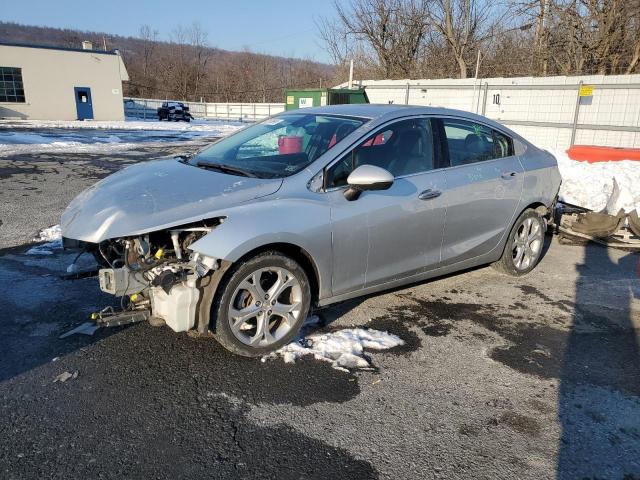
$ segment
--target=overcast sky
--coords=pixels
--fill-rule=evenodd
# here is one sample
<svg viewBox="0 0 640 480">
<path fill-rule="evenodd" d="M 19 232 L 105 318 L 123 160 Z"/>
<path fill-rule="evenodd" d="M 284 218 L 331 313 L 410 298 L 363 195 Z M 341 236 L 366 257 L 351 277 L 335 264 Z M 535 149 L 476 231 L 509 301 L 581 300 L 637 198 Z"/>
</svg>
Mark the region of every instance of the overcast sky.
<svg viewBox="0 0 640 480">
<path fill-rule="evenodd" d="M 332 0 L 137 0 L 106 0 L 94 2 L 71 0 L 20 0 L 16 1 L 0 0 L 2 4 L 0 20 L 26 24 L 94 31 L 102 31 L 122 35 L 137 36 L 140 26 L 146 24 L 159 31 L 160 39 L 168 41 L 171 30 L 178 25 L 188 26 L 197 21 L 208 33 L 208 41 L 211 46 L 232 50 L 240 50 L 247 47 L 256 52 L 313 59 L 326 62 L 330 60 L 321 45 L 314 20 L 322 16 L 332 16 Z"/>
</svg>

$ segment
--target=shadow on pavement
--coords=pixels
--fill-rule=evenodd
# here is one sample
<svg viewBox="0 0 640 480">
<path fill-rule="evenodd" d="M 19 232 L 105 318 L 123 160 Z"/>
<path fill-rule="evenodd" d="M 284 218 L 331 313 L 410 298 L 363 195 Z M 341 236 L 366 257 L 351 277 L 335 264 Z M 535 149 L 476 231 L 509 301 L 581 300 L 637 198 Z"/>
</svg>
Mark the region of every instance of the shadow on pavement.
<svg viewBox="0 0 640 480">
<path fill-rule="evenodd" d="M 94 277 L 69 283 L 57 278 L 70 259 L 63 253 L 41 256 L 24 255 L 24 249 L 13 249 L 0 258 L 0 283 L 11 292 L 0 296 L 0 326 L 4 332 L 0 337 L 0 435 L 12 448 L 0 449 L 0 470 L 13 478 L 138 478 L 199 478 L 366 479 L 379 477 L 371 463 L 355 458 L 346 450 L 305 435 L 280 422 L 257 423 L 249 417 L 251 410 L 267 404 L 308 406 L 320 402 L 346 402 L 360 393 L 357 376 L 332 369 L 327 363 L 304 359 L 292 366 L 281 361 L 263 362 L 232 355 L 210 338 L 196 338 L 140 323 L 125 329 L 102 329 L 92 337 L 77 335 L 60 340 L 58 336 L 86 319 L 85 314 L 102 306 L 110 299 L 99 291 Z M 78 373 L 63 383 L 54 381 L 62 372 Z"/>
<path fill-rule="evenodd" d="M 122 329 L 98 330 L 93 336 L 75 335 L 61 340 L 59 336 L 87 320 L 91 312 L 96 311 L 112 301 L 99 291 L 94 278 L 72 281 L 64 281 L 59 278 L 73 258 L 73 254 L 58 252 L 47 255 L 29 255 L 25 253 L 33 244 L 3 250 L 0 259 L 0 283 L 4 291 L 0 296 L 0 327 L 2 331 L 0 338 L 0 382 L 10 379 L 34 368 L 106 338 Z"/>
<path fill-rule="evenodd" d="M 589 244 L 585 247 L 584 262 L 578 266 L 573 322 L 565 344 L 561 361 L 558 414 L 561 430 L 557 468 L 557 479 L 594 478 L 640 479 L 640 459 L 637 448 L 640 437 L 640 415 L 638 405 L 640 394 L 640 350 L 637 337 L 638 311 L 631 310 L 631 301 L 640 294 L 640 255 L 627 253 L 616 262 L 611 259 L 612 255 L 601 247 Z"/>
</svg>

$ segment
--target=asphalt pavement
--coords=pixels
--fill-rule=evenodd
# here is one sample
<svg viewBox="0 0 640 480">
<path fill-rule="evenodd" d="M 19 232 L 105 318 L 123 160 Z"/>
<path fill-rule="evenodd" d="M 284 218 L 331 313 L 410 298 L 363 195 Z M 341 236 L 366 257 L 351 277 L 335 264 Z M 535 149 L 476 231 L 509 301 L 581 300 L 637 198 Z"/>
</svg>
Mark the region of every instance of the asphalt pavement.
<svg viewBox="0 0 640 480">
<path fill-rule="evenodd" d="M 48 154 L 0 158 L 0 327 L 0 479 L 152 478 L 165 479 L 236 478 L 535 479 L 640 479 L 640 255 L 594 246 L 566 246 L 549 237 L 540 267 L 524 278 L 506 277 L 489 266 L 319 310 L 324 332 L 358 325 L 399 334 L 406 344 L 385 352 L 369 352 L 374 370 L 344 372 L 309 357 L 295 364 L 234 357 L 209 338 L 198 338 L 143 324 L 97 331 L 93 336 L 75 335 L 62 339 L 58 336 L 87 320 L 88 314 L 114 301 L 100 292 L 95 279 L 63 280 L 59 277 L 73 258 L 71 254 L 29 255 L 30 241 L 39 229 L 56 223 L 64 207 L 81 189 L 125 165 L 168 153 L 200 148 L 202 139 L 179 144 L 147 145 L 111 156 Z"/>
</svg>

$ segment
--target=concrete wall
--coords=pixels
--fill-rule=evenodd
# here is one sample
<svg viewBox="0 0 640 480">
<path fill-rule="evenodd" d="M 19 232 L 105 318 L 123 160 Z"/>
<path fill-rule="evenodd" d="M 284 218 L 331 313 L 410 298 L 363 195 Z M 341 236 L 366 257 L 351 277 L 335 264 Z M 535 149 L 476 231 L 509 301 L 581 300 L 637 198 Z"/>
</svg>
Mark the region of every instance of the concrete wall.
<svg viewBox="0 0 640 480">
<path fill-rule="evenodd" d="M 124 120 L 122 81 L 129 79 L 120 55 L 103 52 L 89 51 L 73 51 L 15 46 L 0 45 L 0 66 L 21 68 L 25 94 L 26 103 L 0 103 L 0 117 L 46 120 L 77 120 L 74 87 L 87 87 L 91 89 L 94 120 Z"/>
<path fill-rule="evenodd" d="M 580 144 L 640 148 L 640 75 L 591 75 L 570 77 L 566 76 L 470 79 L 414 80 L 367 80 L 355 83 L 365 87 L 371 103 L 394 103 L 446 107 L 479 113 L 506 125 L 535 144 L 544 148 L 566 148 L 572 144 Z M 579 85 L 593 85 L 594 89 L 592 97 L 578 97 Z"/>
</svg>

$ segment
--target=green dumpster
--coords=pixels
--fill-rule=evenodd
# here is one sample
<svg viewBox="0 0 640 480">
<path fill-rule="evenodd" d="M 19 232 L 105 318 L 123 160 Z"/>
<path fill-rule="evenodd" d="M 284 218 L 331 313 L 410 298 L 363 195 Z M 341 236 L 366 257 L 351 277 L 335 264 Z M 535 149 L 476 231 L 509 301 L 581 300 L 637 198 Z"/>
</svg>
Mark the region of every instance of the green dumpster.
<svg viewBox="0 0 640 480">
<path fill-rule="evenodd" d="M 362 88 L 353 89 L 343 88 L 337 88 L 333 89 L 290 89 L 285 92 L 285 100 L 286 110 L 292 110 L 300 108 L 323 106 L 327 105 L 350 104 L 360 104 L 369 103 L 365 90 Z"/>
</svg>

